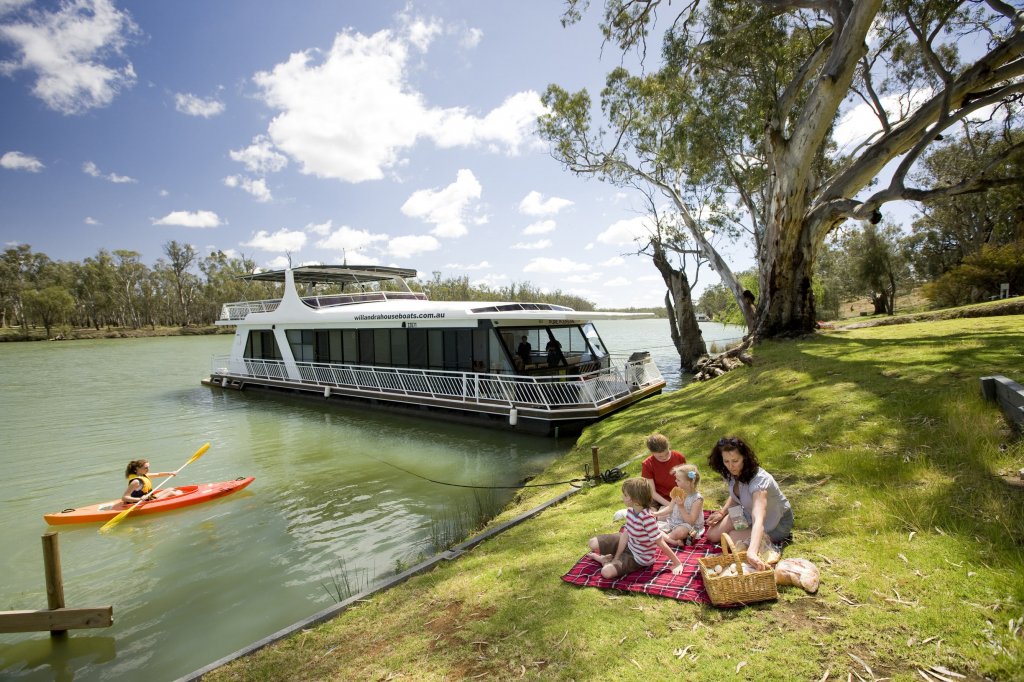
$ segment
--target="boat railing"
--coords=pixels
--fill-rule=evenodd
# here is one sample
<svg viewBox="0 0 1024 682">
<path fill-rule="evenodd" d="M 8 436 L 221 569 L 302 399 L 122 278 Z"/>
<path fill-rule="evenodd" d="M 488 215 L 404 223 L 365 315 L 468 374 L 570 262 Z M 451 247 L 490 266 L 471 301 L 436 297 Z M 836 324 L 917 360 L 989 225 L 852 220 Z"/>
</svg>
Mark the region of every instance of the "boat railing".
<svg viewBox="0 0 1024 682">
<path fill-rule="evenodd" d="M 244 320 L 247 315 L 251 313 L 264 313 L 276 310 L 282 299 L 267 299 L 269 300 L 246 301 L 223 304 L 219 319 L 221 321 L 239 321 Z"/>
<path fill-rule="evenodd" d="M 238 380 L 249 378 L 275 380 L 291 386 L 355 390 L 365 394 L 408 396 L 460 403 L 483 403 L 552 411 L 573 408 L 597 408 L 664 381 L 655 364 L 648 359 L 640 361 L 618 361 L 613 357 L 609 367 L 583 374 L 563 376 L 531 376 L 324 363 L 298 362 L 290 369 L 284 361 L 245 358 L 240 360 L 225 356 L 214 356 L 211 368 L 214 374 Z"/>
<path fill-rule="evenodd" d="M 301 301 L 310 308 L 317 309 L 371 302 L 382 302 L 400 300 L 429 300 L 424 292 L 393 292 L 375 291 L 346 294 L 327 294 L 302 297 Z M 281 299 L 267 299 L 269 300 L 235 302 L 223 304 L 219 321 L 240 321 L 245 319 L 248 314 L 271 312 L 279 306 Z"/>
</svg>

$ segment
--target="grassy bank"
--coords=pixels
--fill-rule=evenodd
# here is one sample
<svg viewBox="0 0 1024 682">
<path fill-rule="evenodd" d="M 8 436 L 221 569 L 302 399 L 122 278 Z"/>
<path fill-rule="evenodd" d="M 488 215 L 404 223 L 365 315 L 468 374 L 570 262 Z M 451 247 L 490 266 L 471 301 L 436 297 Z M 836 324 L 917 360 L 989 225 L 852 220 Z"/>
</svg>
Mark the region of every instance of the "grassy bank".
<svg viewBox="0 0 1024 682">
<path fill-rule="evenodd" d="M 622 505 L 619 484 L 591 488 L 447 564 L 346 611 L 340 617 L 215 671 L 210 680 L 417 679 L 684 679 L 921 680 L 923 671 L 937 665 L 974 679 L 1020 679 L 1024 648 L 1024 492 L 1001 477 L 1024 466 L 1024 441 L 1009 430 L 999 408 L 980 399 L 979 376 L 997 373 L 1024 380 L 1024 317 L 1002 316 L 833 331 L 812 339 L 764 344 L 755 349 L 755 365 L 644 403 L 587 429 L 572 452 L 552 466 L 540 480 L 560 481 L 579 476 L 594 444 L 600 446 L 603 468 L 640 455 L 644 435 L 659 430 L 705 472 L 703 491 L 709 508 L 722 501 L 724 486 L 709 475 L 705 454 L 721 434 L 740 434 L 752 442 L 793 503 L 796 516 L 795 542 L 785 555 L 814 560 L 822 570 L 822 587 L 815 597 L 784 587 L 779 601 L 733 610 L 569 586 L 558 579 L 584 552 L 588 537 L 615 529 L 611 513 Z M 563 489 L 526 488 L 499 521 L 533 507 Z"/>
</svg>

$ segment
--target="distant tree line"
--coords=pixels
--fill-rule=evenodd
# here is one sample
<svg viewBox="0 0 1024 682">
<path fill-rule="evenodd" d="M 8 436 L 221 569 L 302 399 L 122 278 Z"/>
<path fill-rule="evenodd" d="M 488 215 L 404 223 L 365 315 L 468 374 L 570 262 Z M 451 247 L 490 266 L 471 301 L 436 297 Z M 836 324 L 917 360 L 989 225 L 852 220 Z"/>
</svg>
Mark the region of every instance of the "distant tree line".
<svg viewBox="0 0 1024 682">
<path fill-rule="evenodd" d="M 245 256 L 229 256 L 219 249 L 202 258 L 193 246 L 172 240 L 163 245 L 163 256 L 151 267 L 142 262 L 138 251 L 102 249 L 80 262 L 54 260 L 24 244 L 7 248 L 0 257 L 0 327 L 20 327 L 27 337 L 30 327 L 44 326 L 47 336 L 73 328 L 119 328 L 138 329 L 165 326 L 183 327 L 212 324 L 219 316 L 223 302 L 280 298 L 281 284 L 242 280 L 243 276 L 257 271 L 255 261 Z M 409 282 L 411 288 L 423 291 L 433 300 L 527 301 L 552 303 L 582 310 L 594 310 L 592 301 L 559 291 L 545 292 L 525 281 L 498 288 L 471 284 L 468 277 L 444 278 L 436 271 L 431 280 Z"/>
</svg>

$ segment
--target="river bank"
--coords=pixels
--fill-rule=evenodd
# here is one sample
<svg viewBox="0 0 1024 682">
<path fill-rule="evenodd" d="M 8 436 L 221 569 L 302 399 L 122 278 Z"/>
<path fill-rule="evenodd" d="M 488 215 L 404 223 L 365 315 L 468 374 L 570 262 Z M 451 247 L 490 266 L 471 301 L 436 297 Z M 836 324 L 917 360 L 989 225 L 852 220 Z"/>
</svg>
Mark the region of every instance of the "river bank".
<svg viewBox="0 0 1024 682">
<path fill-rule="evenodd" d="M 789 587 L 777 601 L 730 611 L 641 595 L 622 595 L 568 586 L 558 579 L 584 553 L 587 537 L 616 528 L 610 515 L 622 504 L 619 484 L 592 487 L 432 571 L 353 607 L 336 618 L 210 673 L 204 680 L 367 678 L 372 679 L 649 679 L 659 677 L 714 679 L 837 679 L 845 677 L 915 679 L 938 666 L 975 679 L 1014 679 L 1023 657 L 1024 582 L 1018 570 L 1024 559 L 1024 498 L 1001 478 L 1024 465 L 1024 442 L 1010 431 L 999 409 L 981 400 L 978 377 L 995 373 L 1024 378 L 1024 325 L 1019 315 L 834 330 L 805 339 L 766 343 L 754 348 L 754 365 L 647 401 L 587 429 L 569 454 L 553 463 L 535 482 L 567 480 L 580 475 L 596 444 L 604 466 L 631 459 L 642 452 L 643 436 L 658 429 L 705 472 L 702 487 L 709 509 L 722 503 L 723 487 L 706 468 L 706 453 L 721 434 L 739 434 L 751 441 L 794 505 L 797 523 L 787 556 L 810 558 L 822 569 L 822 588 L 815 597 Z M 558 491 L 524 488 L 494 523 L 505 522 Z M 948 617 L 951 603 L 959 604 L 956 619 Z"/>
<path fill-rule="evenodd" d="M 55 328 L 51 330 L 51 335 L 47 335 L 45 328 L 39 327 L 31 327 L 27 330 L 17 327 L 8 327 L 0 328 L 0 342 L 47 341 L 62 341 L 131 338 L 147 338 L 177 336 L 196 336 L 234 333 L 234 327 L 220 327 L 213 325 L 199 325 L 184 327 L 162 327 L 133 329 L 128 327 L 78 328 L 59 330 Z"/>
</svg>

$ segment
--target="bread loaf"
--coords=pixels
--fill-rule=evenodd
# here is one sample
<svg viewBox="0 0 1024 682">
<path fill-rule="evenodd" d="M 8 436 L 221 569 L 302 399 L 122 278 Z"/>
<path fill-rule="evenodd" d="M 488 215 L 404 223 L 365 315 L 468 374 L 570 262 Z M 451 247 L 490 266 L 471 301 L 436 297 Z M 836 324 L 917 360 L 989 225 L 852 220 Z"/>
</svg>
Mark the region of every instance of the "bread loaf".
<svg viewBox="0 0 1024 682">
<path fill-rule="evenodd" d="M 808 560 L 799 558 L 788 558 L 780 560 L 775 567 L 775 580 L 777 585 L 793 585 L 798 586 L 813 595 L 818 589 L 820 580 L 819 570 L 816 565 Z"/>
</svg>

